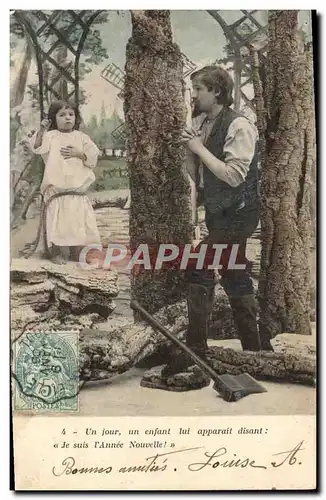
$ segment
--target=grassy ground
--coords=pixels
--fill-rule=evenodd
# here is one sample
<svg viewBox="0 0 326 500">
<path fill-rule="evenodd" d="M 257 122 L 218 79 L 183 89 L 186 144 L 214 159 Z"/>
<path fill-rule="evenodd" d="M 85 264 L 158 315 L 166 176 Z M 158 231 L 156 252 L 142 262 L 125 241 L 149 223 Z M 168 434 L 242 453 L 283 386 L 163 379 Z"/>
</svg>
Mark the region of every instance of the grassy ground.
<svg viewBox="0 0 326 500">
<path fill-rule="evenodd" d="M 129 188 L 129 183 L 128 178 L 125 158 L 113 158 L 111 159 L 107 159 L 99 160 L 97 166 L 95 170 L 96 180 L 92 187 L 92 191 L 101 191 L 115 189 L 124 189 Z"/>
</svg>

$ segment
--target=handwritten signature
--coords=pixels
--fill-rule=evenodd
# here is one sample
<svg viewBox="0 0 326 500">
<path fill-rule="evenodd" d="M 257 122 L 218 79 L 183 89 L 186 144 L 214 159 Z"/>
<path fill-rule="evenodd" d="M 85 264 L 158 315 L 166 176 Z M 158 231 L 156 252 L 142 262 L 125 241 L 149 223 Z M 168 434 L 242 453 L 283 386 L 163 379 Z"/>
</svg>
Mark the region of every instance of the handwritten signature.
<svg viewBox="0 0 326 500">
<path fill-rule="evenodd" d="M 304 441 L 302 440 L 295 446 L 292 449 L 276 453 L 270 456 L 278 458 L 267 460 L 266 463 L 256 463 L 256 459 L 250 456 L 244 457 L 240 457 L 234 453 L 230 454 L 227 448 L 223 446 L 212 452 L 205 451 L 204 456 L 201 461 L 188 463 L 186 466 L 190 472 L 198 472 L 208 467 L 214 469 L 223 468 L 251 468 L 262 469 L 277 468 L 287 466 L 301 465 L 300 453 L 306 449 L 303 447 Z M 144 473 L 151 472 L 162 472 L 166 470 L 169 464 L 168 460 L 171 455 L 189 452 L 196 450 L 202 450 L 203 447 L 188 448 L 176 450 L 169 452 L 146 457 L 142 463 L 117 467 L 116 471 L 120 473 L 127 473 L 140 472 Z M 51 468 L 53 475 L 58 477 L 64 475 L 73 474 L 109 474 L 114 471 L 112 465 L 100 466 L 92 465 L 87 467 L 76 465 L 76 459 L 71 456 L 64 459 L 59 466 Z"/>
<path fill-rule="evenodd" d="M 302 447 L 304 441 L 300 441 L 293 449 L 276 453 L 271 456 L 282 456 L 282 461 L 275 461 L 265 464 L 257 464 L 255 459 L 251 457 L 241 458 L 234 454 L 233 453 L 233 458 L 228 458 L 228 451 L 226 447 L 221 447 L 213 453 L 205 452 L 204 454 L 207 460 L 202 462 L 192 463 L 187 466 L 190 471 L 197 472 L 203 470 L 205 467 L 210 466 L 214 469 L 220 467 L 235 468 L 239 467 L 244 468 L 249 467 L 253 468 L 268 469 L 271 465 L 273 469 L 287 464 L 292 466 L 297 463 L 297 452 L 305 450 Z"/>
</svg>

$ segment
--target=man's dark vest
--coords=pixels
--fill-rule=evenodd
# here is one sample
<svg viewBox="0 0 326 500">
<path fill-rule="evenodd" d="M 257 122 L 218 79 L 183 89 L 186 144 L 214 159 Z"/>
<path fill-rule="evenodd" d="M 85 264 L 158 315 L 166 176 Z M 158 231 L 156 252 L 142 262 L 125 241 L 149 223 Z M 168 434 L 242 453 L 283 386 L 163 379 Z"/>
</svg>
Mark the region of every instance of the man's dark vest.
<svg viewBox="0 0 326 500">
<path fill-rule="evenodd" d="M 203 167 L 204 190 L 204 203 L 206 210 L 206 216 L 218 219 L 233 215 L 240 209 L 258 208 L 259 204 L 258 177 L 258 166 L 257 144 L 256 150 L 247 175 L 245 181 L 235 188 L 218 178 L 205 166 Z M 224 155 L 223 150 L 229 126 L 236 118 L 244 116 L 225 106 L 218 115 L 205 145 L 208 150 L 219 160 L 224 161 Z"/>
</svg>

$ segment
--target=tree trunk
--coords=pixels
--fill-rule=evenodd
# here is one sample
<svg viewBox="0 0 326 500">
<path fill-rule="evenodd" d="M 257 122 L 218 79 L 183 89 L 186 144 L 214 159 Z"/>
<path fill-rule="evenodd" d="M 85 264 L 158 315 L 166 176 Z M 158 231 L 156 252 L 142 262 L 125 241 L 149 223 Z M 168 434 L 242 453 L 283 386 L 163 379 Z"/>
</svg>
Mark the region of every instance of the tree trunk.
<svg viewBox="0 0 326 500">
<path fill-rule="evenodd" d="M 25 91 L 27 80 L 29 70 L 31 65 L 32 59 L 32 49 L 31 44 L 28 38 L 26 38 L 25 50 L 23 58 L 22 63 L 19 69 L 11 92 L 11 96 L 10 103 L 11 109 L 21 104 L 24 98 Z"/>
<path fill-rule="evenodd" d="M 258 51 L 252 46 L 250 46 L 250 51 L 252 70 L 252 79 L 254 90 L 254 99 L 256 111 L 257 123 L 257 127 L 259 134 L 259 147 L 261 163 L 263 161 L 265 154 L 265 145 L 266 123 L 266 113 L 264 95 L 264 83 L 266 83 L 262 81 L 262 74 L 260 70 L 261 64 L 259 58 Z"/>
<path fill-rule="evenodd" d="M 183 170 L 184 148 L 176 143 L 185 124 L 186 112 L 183 96 L 182 63 L 180 49 L 172 40 L 172 36 L 169 11 L 132 11 L 132 35 L 127 45 L 126 54 L 124 101 L 125 118 L 128 131 L 128 160 L 131 195 L 130 222 L 130 241 L 132 253 L 142 244 L 147 244 L 155 256 L 160 243 L 184 244 L 191 241 L 191 213 L 189 203 L 190 189 L 187 178 Z M 184 289 L 182 272 L 153 270 L 145 270 L 143 265 L 132 268 L 131 285 L 131 296 L 151 313 L 170 303 L 177 301 L 183 295 Z"/>
<path fill-rule="evenodd" d="M 310 197 L 309 195 L 311 226 L 311 247 L 316 248 L 316 173 L 316 132 L 315 111 L 315 107 L 313 87 L 313 49 L 311 44 L 306 49 L 305 55 L 306 53 L 307 75 L 311 77 L 312 85 L 312 90 L 311 113 L 307 128 L 307 140 L 308 148 L 307 155 L 310 159 L 311 163 L 310 188 Z"/>
<path fill-rule="evenodd" d="M 309 308 L 310 294 L 309 254 L 311 225 L 310 224 L 310 203 L 309 199 L 311 175 L 313 163 L 313 110 L 311 65 L 308 69 L 306 54 L 300 48 L 297 32 L 298 26 L 298 11 L 269 11 L 269 46 L 267 72 L 267 120 L 265 160 L 263 164 L 261 185 L 262 205 L 261 221 L 262 239 L 260 296 L 260 327 L 262 332 L 267 331 L 272 337 L 281 332 L 295 332 L 301 334 L 310 334 Z"/>
</svg>

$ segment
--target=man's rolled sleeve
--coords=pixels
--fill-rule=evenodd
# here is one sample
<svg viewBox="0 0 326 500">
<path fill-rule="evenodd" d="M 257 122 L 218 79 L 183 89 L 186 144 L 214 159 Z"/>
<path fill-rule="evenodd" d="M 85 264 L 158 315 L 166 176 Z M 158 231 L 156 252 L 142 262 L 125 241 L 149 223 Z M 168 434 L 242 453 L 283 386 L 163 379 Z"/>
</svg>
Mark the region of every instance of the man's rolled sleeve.
<svg viewBox="0 0 326 500">
<path fill-rule="evenodd" d="M 235 187 L 245 181 L 251 163 L 255 152 L 255 148 L 258 137 L 258 133 L 256 128 L 250 121 L 243 117 L 240 117 L 233 120 L 229 127 L 223 150 L 224 154 L 224 162 L 227 168 L 227 175 L 231 186 Z"/>
</svg>

